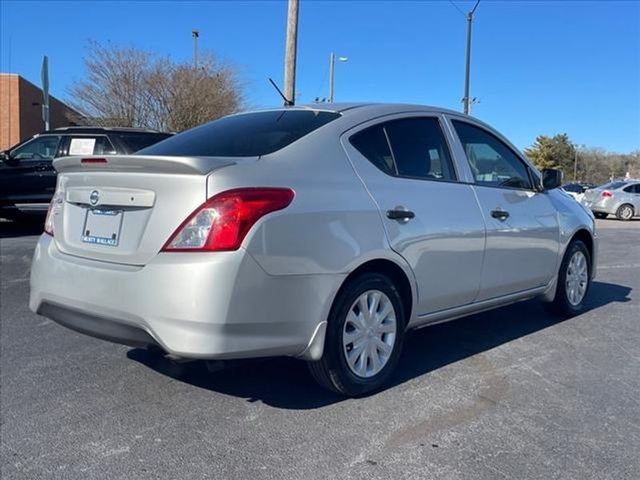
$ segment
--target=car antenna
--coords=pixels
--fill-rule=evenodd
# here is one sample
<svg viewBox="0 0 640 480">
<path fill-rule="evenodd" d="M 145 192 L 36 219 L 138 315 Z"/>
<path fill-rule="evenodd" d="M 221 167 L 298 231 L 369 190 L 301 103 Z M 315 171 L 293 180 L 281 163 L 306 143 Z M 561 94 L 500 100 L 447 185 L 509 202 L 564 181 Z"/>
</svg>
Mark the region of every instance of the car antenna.
<svg viewBox="0 0 640 480">
<path fill-rule="evenodd" d="M 273 86 L 282 98 L 284 101 L 284 106 L 286 107 L 290 106 L 294 106 L 294 104 L 293 100 L 290 100 L 286 98 L 286 97 L 280 89 L 272 79 L 273 78 L 268 78 L 269 81 Z"/>
</svg>

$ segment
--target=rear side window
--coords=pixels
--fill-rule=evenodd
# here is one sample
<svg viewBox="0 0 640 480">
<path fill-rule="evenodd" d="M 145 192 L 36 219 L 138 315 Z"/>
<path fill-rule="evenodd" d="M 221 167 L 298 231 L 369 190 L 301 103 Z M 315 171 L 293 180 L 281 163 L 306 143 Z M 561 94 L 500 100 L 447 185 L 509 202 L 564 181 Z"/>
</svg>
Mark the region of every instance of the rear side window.
<svg viewBox="0 0 640 480">
<path fill-rule="evenodd" d="M 437 118 L 410 118 L 391 121 L 368 128 L 352 136 L 349 140 L 357 150 L 378 168 L 387 174 L 402 177 L 437 180 L 455 180 L 455 174 L 448 148 Z"/>
<path fill-rule="evenodd" d="M 488 131 L 464 122 L 453 120 L 453 124 L 464 149 L 476 184 L 493 187 L 525 189 L 533 189 L 532 184 L 527 167 L 509 147 Z"/>
<path fill-rule="evenodd" d="M 623 189 L 623 190 L 628 193 L 640 193 L 640 184 L 633 184 Z"/>
<path fill-rule="evenodd" d="M 119 134 L 117 135 L 120 141 L 125 144 L 129 152 L 133 153 L 159 142 L 172 136 L 171 134 L 161 133 L 136 134 Z"/>
<path fill-rule="evenodd" d="M 412 118 L 389 122 L 385 127 L 388 135 L 399 176 L 433 179 L 454 180 L 452 163 L 444 137 L 436 118 Z"/>
<path fill-rule="evenodd" d="M 144 149 L 137 153 L 145 155 L 195 156 L 224 156 L 228 157 L 259 156 L 269 154 L 281 149 L 339 117 L 339 113 L 308 110 L 279 110 L 275 111 L 259 112 L 229 116 L 192 129 L 176 135 L 158 144 Z"/>
<path fill-rule="evenodd" d="M 116 152 L 109 139 L 105 136 L 98 136 L 94 137 L 86 136 L 80 136 L 76 137 L 71 137 L 68 150 L 67 155 L 71 156 L 82 155 L 102 155 L 115 154 Z"/>
<path fill-rule="evenodd" d="M 365 157 L 379 169 L 390 175 L 395 175 L 396 171 L 394 162 L 384 129 L 383 125 L 376 125 L 353 135 L 350 139 L 351 144 Z"/>
</svg>

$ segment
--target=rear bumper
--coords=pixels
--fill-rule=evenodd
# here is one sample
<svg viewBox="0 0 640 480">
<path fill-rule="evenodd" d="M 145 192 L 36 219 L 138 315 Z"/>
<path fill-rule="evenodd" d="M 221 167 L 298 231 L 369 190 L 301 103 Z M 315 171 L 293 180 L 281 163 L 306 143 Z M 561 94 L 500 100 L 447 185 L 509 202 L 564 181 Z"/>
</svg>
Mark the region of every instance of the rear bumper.
<svg viewBox="0 0 640 480">
<path fill-rule="evenodd" d="M 84 334 L 112 342 L 135 347 L 142 347 L 152 345 L 160 346 L 156 340 L 147 332 L 139 327 L 121 323 L 117 320 L 101 317 L 97 315 L 75 310 L 49 303 L 43 302 L 38 308 L 37 313 L 55 321 L 60 324 L 68 328 Z"/>
<path fill-rule="evenodd" d="M 581 203 L 587 208 L 594 212 L 600 213 L 615 214 L 616 208 L 615 202 L 611 197 L 603 199 L 599 199 L 596 201 L 587 201 L 583 200 Z"/>
<path fill-rule="evenodd" d="M 32 266 L 30 309 L 69 328 L 92 336 L 133 346 L 155 344 L 174 355 L 187 358 L 240 358 L 282 355 L 308 355 L 309 346 L 320 324 L 326 317 L 333 297 L 344 277 L 340 275 L 302 275 L 268 276 L 247 251 L 204 253 L 161 253 L 144 267 L 127 266 L 84 259 L 60 253 L 51 237 L 43 234 L 37 245 Z"/>
</svg>

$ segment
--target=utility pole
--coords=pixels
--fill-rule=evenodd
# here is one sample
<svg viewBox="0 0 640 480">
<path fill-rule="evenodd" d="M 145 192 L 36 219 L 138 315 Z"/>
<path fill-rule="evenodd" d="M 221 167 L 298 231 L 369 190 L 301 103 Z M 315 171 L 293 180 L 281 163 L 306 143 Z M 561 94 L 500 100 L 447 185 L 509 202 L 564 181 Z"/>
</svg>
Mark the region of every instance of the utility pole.
<svg viewBox="0 0 640 480">
<path fill-rule="evenodd" d="M 292 106 L 295 102 L 295 78 L 296 68 L 297 46 L 298 14 L 298 0 L 288 0 L 288 11 L 286 37 L 285 66 L 284 77 L 284 93 L 288 102 L 285 102 L 285 107 L 288 103 Z"/>
<path fill-rule="evenodd" d="M 573 177 L 574 183 L 577 179 L 577 168 L 578 156 L 578 152 L 577 145 L 574 145 L 574 168 Z"/>
<path fill-rule="evenodd" d="M 194 29 L 193 31 L 192 29 L 192 34 L 194 41 L 194 68 L 197 69 L 198 67 L 198 45 L 199 31 Z"/>
<path fill-rule="evenodd" d="M 45 129 L 47 132 L 50 128 L 50 120 L 49 97 L 49 85 L 48 62 L 48 57 L 45 55 L 43 59 L 41 74 L 43 96 L 42 109 L 42 116 L 44 124 Z"/>
<path fill-rule="evenodd" d="M 470 111 L 470 72 L 471 50 L 471 39 L 473 15 L 481 0 L 477 0 L 472 10 L 467 13 L 467 34 L 466 57 L 465 83 L 463 100 L 464 108 L 464 114 L 469 115 Z"/>
</svg>

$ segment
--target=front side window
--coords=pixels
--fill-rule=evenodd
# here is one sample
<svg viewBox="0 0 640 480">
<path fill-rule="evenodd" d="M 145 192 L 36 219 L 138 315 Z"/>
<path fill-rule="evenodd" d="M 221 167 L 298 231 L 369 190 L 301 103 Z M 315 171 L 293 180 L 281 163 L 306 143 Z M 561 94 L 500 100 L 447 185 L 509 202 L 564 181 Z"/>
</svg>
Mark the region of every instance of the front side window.
<svg viewBox="0 0 640 480">
<path fill-rule="evenodd" d="M 402 177 L 437 180 L 456 180 L 452 162 L 446 142 L 437 118 L 429 117 L 418 117 L 390 121 L 376 126 L 370 127 L 354 135 L 350 139 L 351 144 L 364 156 L 378 168 L 387 174 Z"/>
<path fill-rule="evenodd" d="M 135 153 L 142 155 L 194 156 L 212 156 L 235 157 L 267 155 L 283 148 L 324 125 L 340 117 L 339 113 L 323 111 L 290 109 L 249 113 L 229 116 L 186 131 Z"/>
<path fill-rule="evenodd" d="M 11 157 L 17 160 L 30 160 L 34 161 L 51 160 L 56 156 L 61 137 L 56 135 L 47 135 L 38 137 L 14 149 L 10 153 Z"/>
<path fill-rule="evenodd" d="M 529 189 L 533 188 L 527 167 L 510 148 L 493 135 L 485 130 L 465 122 L 453 120 L 452 122 L 464 149 L 476 184 L 494 187 Z"/>
</svg>

